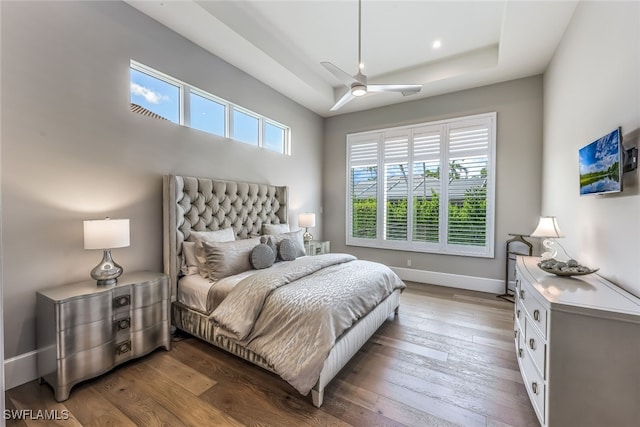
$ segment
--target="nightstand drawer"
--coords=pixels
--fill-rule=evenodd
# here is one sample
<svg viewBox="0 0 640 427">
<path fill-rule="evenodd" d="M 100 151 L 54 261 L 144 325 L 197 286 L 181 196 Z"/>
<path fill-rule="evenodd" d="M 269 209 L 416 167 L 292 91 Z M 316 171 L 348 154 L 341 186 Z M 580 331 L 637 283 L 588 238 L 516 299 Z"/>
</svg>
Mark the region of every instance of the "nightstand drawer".
<svg viewBox="0 0 640 427">
<path fill-rule="evenodd" d="M 169 300 L 169 290 L 168 286 L 163 286 L 164 282 L 159 281 L 157 282 L 151 282 L 147 284 L 136 286 L 131 289 L 132 299 L 132 308 L 136 309 L 137 308 L 144 307 L 155 304 L 164 300 Z"/>
<path fill-rule="evenodd" d="M 60 331 L 58 336 L 59 338 L 57 359 L 61 359 L 73 354 L 99 346 L 112 339 L 112 323 L 109 318 L 96 322 L 79 325 Z"/>
<path fill-rule="evenodd" d="M 146 307 L 133 310 L 131 314 L 131 331 L 136 331 L 148 328 L 168 320 L 168 301 L 165 300 Z"/>
<path fill-rule="evenodd" d="M 56 308 L 58 312 L 55 320 L 59 322 L 57 326 L 57 330 L 64 330 L 77 325 L 92 323 L 110 317 L 111 313 L 111 295 L 108 293 L 93 295 L 89 297 L 72 299 L 58 304 Z"/>
<path fill-rule="evenodd" d="M 159 342 L 161 342 L 164 337 L 170 334 L 170 325 L 169 321 L 165 321 L 146 329 L 134 332 L 131 335 L 132 357 L 137 357 L 148 353 L 157 347 Z"/>
<path fill-rule="evenodd" d="M 85 378 L 99 375 L 109 370 L 113 366 L 115 358 L 114 347 L 113 341 L 109 341 L 100 346 L 76 353 L 62 359 L 58 359 L 58 366 L 57 379 L 59 385 L 73 384 Z"/>
</svg>

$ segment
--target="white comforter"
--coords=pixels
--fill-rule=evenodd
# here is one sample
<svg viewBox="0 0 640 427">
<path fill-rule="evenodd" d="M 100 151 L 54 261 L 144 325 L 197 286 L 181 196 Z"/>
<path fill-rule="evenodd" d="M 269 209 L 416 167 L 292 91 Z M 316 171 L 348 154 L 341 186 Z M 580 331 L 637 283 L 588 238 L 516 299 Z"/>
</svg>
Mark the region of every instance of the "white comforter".
<svg viewBox="0 0 640 427">
<path fill-rule="evenodd" d="M 302 394 L 306 395 L 317 381 L 325 359 L 339 336 L 396 289 L 404 289 L 405 285 L 395 273 L 382 264 L 359 260 L 348 254 L 326 254 L 302 258 L 289 262 L 286 268 L 266 269 L 240 282 L 214 311 L 210 317 L 217 327 L 216 332 L 234 340 L 265 359 L 276 373 L 286 380 Z"/>
</svg>

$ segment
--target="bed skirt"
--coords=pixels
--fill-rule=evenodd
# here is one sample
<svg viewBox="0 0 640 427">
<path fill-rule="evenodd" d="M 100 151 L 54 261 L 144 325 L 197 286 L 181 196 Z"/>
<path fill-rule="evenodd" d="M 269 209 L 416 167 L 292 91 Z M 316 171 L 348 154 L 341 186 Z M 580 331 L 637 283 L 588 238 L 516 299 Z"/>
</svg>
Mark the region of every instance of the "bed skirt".
<svg viewBox="0 0 640 427">
<path fill-rule="evenodd" d="M 359 320 L 341 336 L 337 340 L 325 361 L 318 381 L 311 391 L 314 406 L 320 407 L 323 399 L 324 388 L 358 351 L 393 312 L 397 313 L 401 290 L 396 290 L 382 301 L 368 314 Z M 271 372 L 275 372 L 262 357 L 224 337 L 218 336 L 214 337 L 214 327 L 207 314 L 196 311 L 178 302 L 173 302 L 172 307 L 172 322 L 175 327 L 208 342 L 209 343 Z"/>
</svg>

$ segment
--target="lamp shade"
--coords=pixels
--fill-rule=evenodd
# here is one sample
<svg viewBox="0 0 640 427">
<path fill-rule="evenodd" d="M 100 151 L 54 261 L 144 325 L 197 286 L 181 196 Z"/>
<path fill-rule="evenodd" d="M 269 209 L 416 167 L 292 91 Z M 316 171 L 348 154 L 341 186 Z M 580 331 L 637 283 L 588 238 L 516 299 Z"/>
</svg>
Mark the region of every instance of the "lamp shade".
<svg viewBox="0 0 640 427">
<path fill-rule="evenodd" d="M 304 227 L 306 228 L 311 227 L 315 227 L 315 213 L 300 213 L 298 217 L 298 222 L 300 227 Z"/>
<path fill-rule="evenodd" d="M 554 238 L 558 238 L 565 237 L 558 225 L 557 218 L 553 216 L 549 216 L 547 217 L 540 217 L 539 222 L 536 228 L 533 233 L 531 233 L 530 237 Z"/>
<path fill-rule="evenodd" d="M 84 249 L 106 249 L 126 247 L 130 246 L 130 236 L 129 219 L 111 219 L 107 218 L 103 220 L 84 220 Z"/>
</svg>

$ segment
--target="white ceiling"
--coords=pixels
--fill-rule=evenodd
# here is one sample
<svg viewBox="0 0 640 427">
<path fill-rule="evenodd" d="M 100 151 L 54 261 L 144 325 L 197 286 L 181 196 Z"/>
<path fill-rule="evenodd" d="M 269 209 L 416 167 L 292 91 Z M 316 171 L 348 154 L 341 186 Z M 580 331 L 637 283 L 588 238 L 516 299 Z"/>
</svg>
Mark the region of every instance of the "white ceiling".
<svg viewBox="0 0 640 427">
<path fill-rule="evenodd" d="M 358 0 L 317 0 L 155 1 L 127 0 L 129 4 L 212 53 L 239 68 L 290 98 L 325 117 L 386 105 L 538 74 L 545 70 L 571 18 L 577 1 L 554 1 L 422 1 L 362 0 L 362 59 L 368 83 L 424 84 L 420 94 L 405 97 L 398 93 L 376 93 L 355 99 L 336 112 L 328 111 L 336 100 L 347 89 L 319 63 L 327 60 L 351 74 L 357 73 L 358 45 Z M 431 47 L 437 38 L 443 44 L 438 50 Z"/>
</svg>

